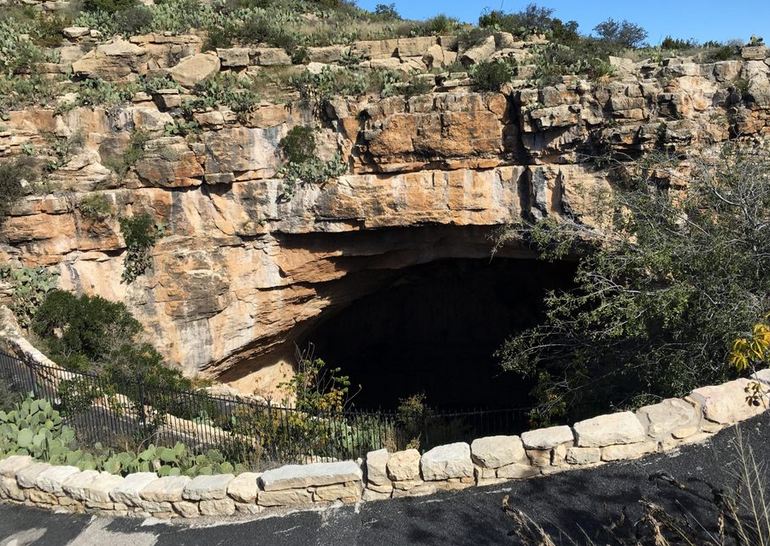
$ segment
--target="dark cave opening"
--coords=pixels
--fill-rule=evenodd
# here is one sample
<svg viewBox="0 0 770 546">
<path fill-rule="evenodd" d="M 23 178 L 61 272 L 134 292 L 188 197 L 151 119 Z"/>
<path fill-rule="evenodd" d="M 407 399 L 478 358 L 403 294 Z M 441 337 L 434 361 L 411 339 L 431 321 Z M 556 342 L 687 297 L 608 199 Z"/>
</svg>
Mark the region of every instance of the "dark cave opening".
<svg viewBox="0 0 770 546">
<path fill-rule="evenodd" d="M 350 376 L 353 391 L 363 387 L 353 401 L 356 408 L 392 410 L 397 407 L 399 399 L 418 393 L 425 393 L 427 405 L 439 410 L 520 408 L 531 405 L 528 393 L 532 385 L 511 373 L 503 372 L 493 354 L 509 335 L 533 326 L 543 320 L 544 298 L 547 290 L 570 287 L 577 264 L 566 262 L 553 263 L 531 259 L 496 258 L 490 259 L 447 259 L 401 269 L 385 287 L 373 294 L 361 298 L 344 308 L 333 311 L 303 337 L 302 344 L 314 343 L 316 356 Z"/>
</svg>

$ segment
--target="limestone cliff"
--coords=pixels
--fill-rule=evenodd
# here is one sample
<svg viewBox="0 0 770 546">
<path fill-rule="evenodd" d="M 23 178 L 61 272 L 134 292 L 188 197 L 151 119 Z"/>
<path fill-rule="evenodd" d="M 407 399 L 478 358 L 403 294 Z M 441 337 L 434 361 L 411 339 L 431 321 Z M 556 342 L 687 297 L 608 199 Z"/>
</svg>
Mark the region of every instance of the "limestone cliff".
<svg viewBox="0 0 770 546">
<path fill-rule="evenodd" d="M 153 94 L 138 93 L 124 106 L 12 110 L 0 125 L 0 157 L 50 154 L 50 141 L 83 140 L 81 145 L 52 169 L 46 191 L 25 197 L 2 226 L 1 260 L 57 268 L 62 287 L 125 302 L 145 325 L 156 347 L 190 373 L 203 372 L 250 390 L 269 389 L 277 374 L 253 371 L 283 365 L 295 339 L 326 312 L 374 291 L 398 269 L 446 257 L 486 257 L 491 250 L 490 231 L 511 220 L 561 214 L 581 218 L 585 194 L 609 184 L 592 158 L 610 152 L 634 157 L 657 149 L 687 156 L 733 138 L 759 138 L 767 133 L 770 108 L 769 68 L 763 51 L 748 51 L 745 59 L 699 64 L 681 58 L 657 62 L 614 59 L 615 75 L 596 82 L 565 75 L 561 84 L 541 88 L 523 77 L 497 92 L 475 92 L 463 74 L 430 75 L 433 91 L 412 97 L 338 97 L 324 104 L 316 116 L 291 93 L 283 103 L 264 102 L 243 117 L 221 107 L 194 114 L 201 132 L 185 137 L 168 133 L 185 91 L 163 90 Z M 219 50 L 218 55 L 200 53 L 200 38 L 146 36 L 108 42 L 86 52 L 75 39 L 61 58 L 76 72 L 115 80 L 171 67 L 182 86 L 215 72 L 288 62 L 275 50 Z M 318 124 L 321 156 L 341 153 L 349 173 L 322 185 L 301 185 L 290 199 L 284 198 L 277 145 L 294 125 Z M 458 51 L 449 38 L 356 43 L 364 63 L 440 67 L 447 59 L 482 53 Z M 153 268 L 129 286 L 120 282 L 125 247 L 116 217 L 148 212 L 165 226 L 164 235 L 152 250 Z M 142 155 L 121 178 L 104 164 L 126 149 L 132 133 L 140 130 L 149 136 Z M 116 214 L 101 219 L 84 214 L 80 204 L 95 194 L 106 197 Z M 485 54 L 526 57 L 527 44 L 493 44 Z M 312 57 L 331 64 L 342 54 L 335 49 L 315 48 Z M 514 246 L 505 252 L 527 254 Z"/>
</svg>

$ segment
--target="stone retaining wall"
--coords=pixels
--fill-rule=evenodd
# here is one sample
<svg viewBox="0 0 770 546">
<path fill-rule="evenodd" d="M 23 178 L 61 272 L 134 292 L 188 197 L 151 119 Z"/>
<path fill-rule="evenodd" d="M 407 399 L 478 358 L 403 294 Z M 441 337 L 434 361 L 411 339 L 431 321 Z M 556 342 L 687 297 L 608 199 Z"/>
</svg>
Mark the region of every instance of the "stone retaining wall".
<svg viewBox="0 0 770 546">
<path fill-rule="evenodd" d="M 518 435 L 478 438 L 470 444 L 461 442 L 436 447 L 422 454 L 413 448 L 391 454 L 384 449 L 370 452 L 364 461 L 348 461 L 285 466 L 262 473 L 211 475 L 192 478 L 181 476 L 160 477 L 153 473 L 137 473 L 122 477 L 92 470 L 83 471 L 71 466 L 55 466 L 17 455 L 0 460 L 0 498 L 8 502 L 80 512 L 102 512 L 114 515 L 165 518 L 254 514 L 270 508 L 320 507 L 338 502 L 351 503 L 399 497 L 425 495 L 440 491 L 500 483 L 508 480 L 530 478 L 578 468 L 587 468 L 615 461 L 634 459 L 647 454 L 672 450 L 680 445 L 702 441 L 724 428 L 766 411 L 770 384 L 770 370 L 762 370 L 751 379 L 739 379 L 720 385 L 699 388 L 683 399 L 669 399 L 636 410 L 603 415 L 566 426 L 557 426 L 534 430 Z M 758 398 L 751 396 L 756 381 L 764 387 Z"/>
</svg>

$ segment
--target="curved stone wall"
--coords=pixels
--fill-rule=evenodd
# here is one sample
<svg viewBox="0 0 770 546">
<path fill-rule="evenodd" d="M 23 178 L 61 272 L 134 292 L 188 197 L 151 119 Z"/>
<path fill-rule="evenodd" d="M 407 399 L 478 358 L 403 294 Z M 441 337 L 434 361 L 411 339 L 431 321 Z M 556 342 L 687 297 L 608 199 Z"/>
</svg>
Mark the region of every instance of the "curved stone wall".
<svg viewBox="0 0 770 546">
<path fill-rule="evenodd" d="M 647 454 L 674 450 L 680 445 L 702 441 L 726 427 L 760 414 L 766 410 L 770 388 L 770 370 L 762 370 L 749 379 L 739 379 L 719 385 L 699 388 L 683 399 L 673 398 L 636 410 L 602 415 L 567 426 L 558 426 L 529 431 L 519 435 L 478 438 L 469 444 L 462 442 L 439 446 L 421 454 L 415 448 L 389 454 L 386 449 L 370 452 L 364 461 L 347 461 L 286 466 L 260 473 L 160 477 L 154 473 L 136 473 L 124 477 L 70 466 L 55 466 L 17 455 L 0 460 L 0 499 L 14 503 L 79 512 L 96 512 L 122 516 L 169 518 L 181 517 L 249 515 L 268 509 L 318 507 L 340 502 L 346 503 L 431 494 L 435 492 L 501 483 L 513 479 L 533 478 L 578 468 L 588 468 L 615 461 L 634 459 Z M 758 398 L 751 398 L 752 386 L 760 382 Z"/>
</svg>

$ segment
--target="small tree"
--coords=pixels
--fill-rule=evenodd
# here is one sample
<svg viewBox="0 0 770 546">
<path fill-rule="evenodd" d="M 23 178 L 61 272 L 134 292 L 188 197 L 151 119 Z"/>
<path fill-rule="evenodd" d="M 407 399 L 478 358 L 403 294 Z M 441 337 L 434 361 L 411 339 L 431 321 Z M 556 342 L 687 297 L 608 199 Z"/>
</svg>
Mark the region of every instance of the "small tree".
<svg viewBox="0 0 770 546">
<path fill-rule="evenodd" d="M 598 35 L 601 40 L 614 44 L 629 48 L 640 47 L 648 35 L 647 31 L 640 26 L 632 23 L 626 20 L 618 21 L 610 18 L 605 21 L 597 25 L 594 30 Z"/>
</svg>

